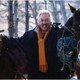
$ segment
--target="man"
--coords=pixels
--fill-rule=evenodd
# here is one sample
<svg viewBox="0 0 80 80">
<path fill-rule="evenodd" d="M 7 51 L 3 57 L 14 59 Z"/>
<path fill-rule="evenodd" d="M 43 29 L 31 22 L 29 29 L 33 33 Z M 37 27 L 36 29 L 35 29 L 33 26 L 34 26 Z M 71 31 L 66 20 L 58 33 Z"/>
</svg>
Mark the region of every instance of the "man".
<svg viewBox="0 0 80 80">
<path fill-rule="evenodd" d="M 57 34 L 59 27 L 58 29 L 57 25 L 52 25 L 53 19 L 52 21 L 52 16 L 50 12 L 46 10 L 41 10 L 37 18 L 38 24 L 38 26 L 34 29 L 25 33 L 21 38 L 13 39 L 15 38 L 10 38 L 3 36 L 0 38 L 1 44 L 2 45 L 1 48 L 4 48 L 9 50 L 10 49 L 16 48 L 20 47 L 24 52 L 27 60 L 27 67 L 25 71 L 26 72 L 28 72 L 28 78 L 31 79 L 62 79 L 69 78 L 69 72 L 70 72 L 67 66 L 63 69 L 65 70 L 61 70 L 63 65 L 63 64 L 60 60 L 59 56 L 57 54 L 57 50 L 56 46 L 57 42 Z M 17 54 L 16 52 L 15 55 Z"/>
</svg>

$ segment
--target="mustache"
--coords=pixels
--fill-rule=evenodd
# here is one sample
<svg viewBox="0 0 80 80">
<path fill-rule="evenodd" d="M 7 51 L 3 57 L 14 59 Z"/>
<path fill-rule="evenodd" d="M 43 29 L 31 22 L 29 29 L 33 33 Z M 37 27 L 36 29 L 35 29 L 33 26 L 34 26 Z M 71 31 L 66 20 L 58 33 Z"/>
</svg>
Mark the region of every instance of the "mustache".
<svg viewBox="0 0 80 80">
<path fill-rule="evenodd" d="M 47 24 L 43 24 L 43 26 L 47 26 Z"/>
</svg>

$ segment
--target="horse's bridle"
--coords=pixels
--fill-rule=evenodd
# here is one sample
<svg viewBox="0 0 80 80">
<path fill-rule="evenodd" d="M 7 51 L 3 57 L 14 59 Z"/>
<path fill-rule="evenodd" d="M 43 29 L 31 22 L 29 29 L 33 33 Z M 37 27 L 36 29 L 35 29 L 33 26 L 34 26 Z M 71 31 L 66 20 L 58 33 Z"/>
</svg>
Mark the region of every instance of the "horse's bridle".
<svg viewBox="0 0 80 80">
<path fill-rule="evenodd" d="M 64 43 L 66 39 L 64 35 L 66 29 L 67 30 L 74 36 L 75 32 L 69 29 L 67 28 L 69 27 L 63 26 L 64 29 L 63 30 L 62 37 L 61 35 L 62 39 L 63 37 L 62 44 L 63 49 L 62 56 L 64 60 L 65 61 L 61 61 L 63 62 L 63 66 L 61 70 L 64 70 L 65 64 L 66 66 L 65 55 L 65 50 L 64 52 L 65 44 Z M 71 56 L 72 53 L 67 54 L 70 56 Z M 69 67 L 70 69 L 70 66 L 71 65 L 67 64 Z M 58 56 L 60 57 L 59 54 Z M 69 42 L 70 44 L 70 41 Z M 70 57 L 69 56 L 69 58 L 70 58 Z"/>
</svg>

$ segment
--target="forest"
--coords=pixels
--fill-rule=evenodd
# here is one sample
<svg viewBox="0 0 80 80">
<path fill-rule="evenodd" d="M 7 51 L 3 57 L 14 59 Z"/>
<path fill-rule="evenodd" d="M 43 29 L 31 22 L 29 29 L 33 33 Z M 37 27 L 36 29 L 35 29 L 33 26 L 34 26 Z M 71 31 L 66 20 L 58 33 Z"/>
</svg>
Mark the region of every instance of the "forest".
<svg viewBox="0 0 80 80">
<path fill-rule="evenodd" d="M 50 11 L 52 13 L 54 22 L 59 23 L 61 23 L 64 27 L 64 25 L 69 18 L 72 14 L 70 11 L 69 7 L 68 3 L 69 4 L 77 8 L 77 10 L 80 6 L 80 1 L 78 0 L 0 0 L 0 30 L 2 30 L 0 34 L 2 34 L 6 35 L 10 37 L 18 37 L 23 35 L 25 31 L 31 30 L 32 29 L 36 27 L 37 26 L 37 22 L 36 18 L 39 11 L 39 10 L 46 9 Z"/>
</svg>

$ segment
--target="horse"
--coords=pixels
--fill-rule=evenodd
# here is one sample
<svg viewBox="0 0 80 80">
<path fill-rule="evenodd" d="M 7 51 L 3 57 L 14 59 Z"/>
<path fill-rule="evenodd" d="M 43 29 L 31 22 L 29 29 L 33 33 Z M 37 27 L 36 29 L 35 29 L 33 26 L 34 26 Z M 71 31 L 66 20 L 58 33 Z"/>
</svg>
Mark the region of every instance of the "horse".
<svg viewBox="0 0 80 80">
<path fill-rule="evenodd" d="M 76 45 L 77 50 L 77 59 L 78 57 L 78 56 L 80 52 L 80 9 L 76 9 L 76 8 L 70 5 L 69 4 L 72 14 L 73 12 L 72 21 L 72 26 L 75 33 L 75 38 L 77 42 L 77 47 Z M 79 65 L 80 61 L 77 61 L 78 59 L 76 61 L 76 65 L 75 63 L 76 67 L 76 73 L 78 78 L 80 79 L 80 63 Z M 78 67 L 77 65 L 78 63 Z"/>
<path fill-rule="evenodd" d="M 63 68 L 64 66 L 65 65 L 68 65 L 71 71 L 76 73 L 79 79 L 80 77 L 80 70 L 77 66 L 77 57 L 79 53 L 78 53 L 80 50 L 80 9 L 77 9 L 69 4 L 70 9 L 73 14 L 68 20 L 65 24 L 60 30 L 58 33 L 58 42 L 57 49 L 59 57 L 61 57 L 61 61 L 63 62 L 63 65 L 64 63 Z"/>
<path fill-rule="evenodd" d="M 71 11 L 73 14 L 73 22 L 71 23 L 73 23 L 72 27 L 74 28 L 75 36 L 75 37 L 77 41 L 77 55 L 76 68 L 76 73 L 79 79 L 80 79 L 80 61 L 78 61 L 78 59 L 80 51 L 80 9 L 75 10 L 77 9 L 76 8 L 69 5 L 71 9 L 72 8 L 74 9 Z"/>
<path fill-rule="evenodd" d="M 23 75 L 24 70 L 25 72 L 26 64 L 27 64 L 26 59 L 24 54 L 24 50 L 23 52 L 22 49 L 20 47 L 16 46 L 16 48 L 9 48 L 11 49 L 2 48 L 0 51 L 0 79 L 26 79 Z M 26 71 L 27 71 L 27 70 L 26 69 Z"/>
</svg>

